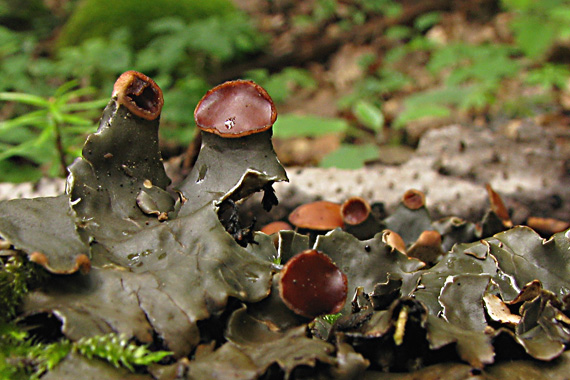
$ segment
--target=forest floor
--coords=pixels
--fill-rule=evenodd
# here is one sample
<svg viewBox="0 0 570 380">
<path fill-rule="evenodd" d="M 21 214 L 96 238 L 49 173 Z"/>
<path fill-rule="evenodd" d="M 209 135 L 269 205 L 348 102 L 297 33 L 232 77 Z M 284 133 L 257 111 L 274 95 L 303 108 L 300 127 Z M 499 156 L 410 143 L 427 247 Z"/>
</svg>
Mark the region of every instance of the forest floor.
<svg viewBox="0 0 570 380">
<path fill-rule="evenodd" d="M 455 215 L 467 218 L 478 218 L 487 206 L 485 184 L 489 183 L 504 196 L 516 222 L 523 223 L 529 215 L 570 220 L 570 195 L 567 190 L 570 176 L 570 90 L 556 88 L 545 102 L 524 102 L 545 95 L 545 87 L 527 84 L 519 75 L 502 80 L 495 99 L 483 107 L 451 107 L 451 112 L 443 117 L 422 117 L 398 127 L 397 119 L 410 96 L 420 93 L 436 92 L 444 86 L 452 67 L 435 74 L 426 67 L 430 64 L 430 53 L 420 50 L 410 52 L 402 59 L 389 64 L 394 72 L 403 72 L 413 80 L 399 89 L 383 95 L 381 108 L 384 119 L 383 129 L 374 137 L 380 148 L 380 156 L 352 174 L 339 170 L 310 169 L 291 171 L 292 183 L 276 186 L 288 206 L 287 213 L 296 203 L 319 198 L 340 201 L 357 194 L 373 201 L 383 200 L 390 209 L 396 206 L 402 193 L 408 188 L 419 188 L 428 193 L 428 205 L 435 216 Z M 396 19 L 372 18 L 347 30 L 342 28 L 343 12 L 348 13 L 350 9 L 336 9 L 336 17 L 327 22 L 302 24 L 295 20 L 314 17 L 315 2 L 236 0 L 237 4 L 256 19 L 264 32 L 272 36 L 270 48 L 262 56 L 221 74 L 228 77 L 246 68 L 261 65 L 275 71 L 294 65 L 307 69 L 316 82 L 312 88 L 294 88 L 294 94 L 278 107 L 280 114 L 316 115 L 327 118 L 342 118 L 362 128 L 352 110 L 338 106 L 343 99 L 362 90 L 363 84 L 386 62 L 386 57 L 401 43 L 387 37 L 386 32 L 393 25 L 412 25 L 419 16 L 436 11 L 440 21 L 422 34 L 427 40 L 439 44 L 491 45 L 513 43 L 513 34 L 508 30 L 512 15 L 500 10 L 496 2 L 483 0 L 462 2 L 442 1 L 402 1 L 402 11 Z M 275 138 L 274 143 L 280 160 L 288 167 L 313 166 L 343 143 L 364 144 L 367 139 L 337 134 L 315 137 Z M 547 54 L 544 60 L 564 63 L 570 59 L 567 46 L 558 43 Z M 349 182 L 353 176 L 367 179 L 364 185 Z M 315 178 L 327 177 L 322 186 L 315 186 Z"/>
<path fill-rule="evenodd" d="M 342 117 L 354 122 L 355 117 L 350 111 L 339 107 L 339 100 L 358 91 L 362 81 L 384 64 L 385 57 L 399 42 L 387 37 L 386 32 L 391 25 L 412 25 L 414 19 L 423 14 L 437 12 L 440 16 L 438 24 L 425 31 L 425 37 L 430 41 L 445 45 L 457 43 L 472 44 L 496 44 L 513 42 L 508 27 L 511 17 L 498 9 L 495 1 L 481 0 L 455 3 L 451 1 L 403 1 L 403 10 L 395 20 L 381 17 L 369 18 L 362 24 L 345 30 L 339 21 L 346 10 L 338 9 L 336 18 L 325 23 L 302 24 L 296 21 L 302 17 L 309 18 L 314 10 L 314 1 L 299 2 L 289 1 L 235 0 L 236 4 L 257 19 L 262 31 L 271 35 L 271 46 L 262 56 L 221 73 L 221 78 L 226 79 L 249 67 L 263 66 L 274 72 L 292 65 L 308 69 L 318 84 L 309 89 L 298 88 L 279 108 L 280 113 L 310 114 L 325 117 Z M 531 107 L 532 114 L 515 109 L 511 101 L 523 92 L 525 96 L 541 95 L 545 90 L 539 86 L 525 86 L 520 78 L 510 78 L 502 82 L 493 103 L 478 109 L 453 109 L 449 115 L 442 117 L 425 117 L 409 122 L 401 128 L 394 125 L 394 121 L 405 106 L 405 101 L 411 94 L 440 89 L 450 70 L 436 74 L 428 70 L 429 53 L 421 50 L 407 54 L 405 59 L 396 62 L 392 67 L 397 71 L 406 73 L 414 80 L 397 91 L 384 95 L 382 109 L 385 120 L 383 130 L 378 139 L 385 144 L 378 161 L 387 164 L 397 164 L 407 161 L 421 136 L 428 130 L 457 123 L 468 126 L 481 126 L 503 134 L 512 132 L 522 120 L 544 127 L 553 137 L 562 160 L 570 159 L 570 91 L 558 90 L 547 104 L 519 104 L 520 108 Z M 337 148 L 342 136 L 328 136 L 312 139 L 301 138 L 275 142 L 280 159 L 287 165 L 305 165 L 317 163 L 324 155 Z M 570 61 L 566 46 L 554 46 L 545 60 Z M 368 59 L 367 64 L 362 64 L 362 59 Z"/>
</svg>

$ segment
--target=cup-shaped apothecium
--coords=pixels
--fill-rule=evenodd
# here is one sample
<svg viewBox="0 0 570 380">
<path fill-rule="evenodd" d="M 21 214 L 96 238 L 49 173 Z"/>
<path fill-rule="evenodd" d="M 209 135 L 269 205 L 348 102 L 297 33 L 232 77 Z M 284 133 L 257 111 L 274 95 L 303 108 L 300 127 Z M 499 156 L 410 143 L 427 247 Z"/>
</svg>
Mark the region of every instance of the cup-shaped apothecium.
<svg viewBox="0 0 570 380">
<path fill-rule="evenodd" d="M 341 209 L 341 205 L 330 201 L 315 201 L 298 206 L 289 216 L 289 221 L 295 226 L 300 229 L 315 231 L 329 231 L 343 226 L 343 221 L 340 209 Z"/>
<path fill-rule="evenodd" d="M 241 80 L 227 82 L 208 91 L 196 107 L 194 115 L 197 126 L 204 131 L 216 134 L 223 137 L 236 138 L 266 131 L 273 125 L 277 117 L 277 113 L 273 102 L 268 94 L 263 88 L 251 81 Z"/>
<path fill-rule="evenodd" d="M 278 202 L 271 187 L 274 182 L 288 181 L 285 171 L 277 158 L 271 141 L 273 125 L 277 117 L 276 108 L 271 98 L 263 88 L 251 81 L 243 80 L 236 80 L 223 83 L 207 92 L 197 106 L 194 113 L 196 124 L 201 131 L 202 145 L 197 159 L 192 171 L 181 185 L 179 189 L 185 197 L 193 199 L 193 204 L 184 208 L 184 214 L 213 202 L 224 211 L 257 191 L 264 191 L 263 207 L 269 209 Z"/>
<path fill-rule="evenodd" d="M 129 111 L 135 115 L 148 120 L 155 120 L 160 114 L 164 103 L 162 91 L 159 86 L 149 77 L 139 72 L 130 70 L 124 73 L 118 78 L 114 85 L 112 97 L 117 99 L 117 103 L 126 107 Z"/>
<path fill-rule="evenodd" d="M 326 254 L 311 249 L 302 252 L 290 259 L 284 266 L 280 274 L 279 285 L 280 296 L 286 305 L 297 314 L 311 318 L 321 315 L 338 313 L 344 306 L 347 295 L 347 277 L 332 261 Z"/>
<path fill-rule="evenodd" d="M 368 202 L 361 197 L 353 196 L 346 200 L 341 206 L 340 210 L 342 218 L 344 222 L 344 229 L 361 240 L 366 240 L 372 238 L 376 233 L 380 232 L 383 228 L 382 222 L 372 213 L 372 208 Z"/>
</svg>

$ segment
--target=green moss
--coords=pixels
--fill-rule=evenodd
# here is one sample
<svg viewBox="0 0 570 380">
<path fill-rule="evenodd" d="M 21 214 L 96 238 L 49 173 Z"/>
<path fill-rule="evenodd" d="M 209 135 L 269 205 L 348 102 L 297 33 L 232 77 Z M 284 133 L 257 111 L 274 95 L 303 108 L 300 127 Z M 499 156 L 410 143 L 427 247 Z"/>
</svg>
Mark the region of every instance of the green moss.
<svg viewBox="0 0 570 380">
<path fill-rule="evenodd" d="M 0 323 L 8 321 L 16 315 L 16 310 L 25 294 L 27 293 L 29 288 L 36 286 L 41 280 L 44 274 L 43 269 L 32 263 L 19 254 L 8 257 L 3 257 L 0 261 Z"/>
<path fill-rule="evenodd" d="M 80 339 L 76 342 L 71 342 L 67 339 L 63 339 L 57 342 L 46 344 L 37 341 L 24 330 L 12 323 L 0 323 L 0 380 L 38 379 L 44 374 L 55 368 L 68 354 L 75 352 L 89 359 L 96 358 L 107 362 L 117 368 L 123 367 L 135 373 L 136 367 L 146 366 L 158 362 L 173 353 L 166 351 L 152 351 L 145 345 L 136 344 L 125 337 L 115 334 L 110 334 Z"/>
<path fill-rule="evenodd" d="M 77 45 L 90 38 L 110 36 L 116 30 L 124 28 L 130 31 L 133 41 L 133 46 L 140 49 L 150 38 L 147 26 L 151 22 L 164 17 L 178 17 L 187 22 L 213 16 L 225 15 L 236 11 L 232 1 L 226 0 L 123 0 L 119 1 L 111 0 L 83 0 L 63 28 L 57 43 L 58 48 Z"/>
</svg>

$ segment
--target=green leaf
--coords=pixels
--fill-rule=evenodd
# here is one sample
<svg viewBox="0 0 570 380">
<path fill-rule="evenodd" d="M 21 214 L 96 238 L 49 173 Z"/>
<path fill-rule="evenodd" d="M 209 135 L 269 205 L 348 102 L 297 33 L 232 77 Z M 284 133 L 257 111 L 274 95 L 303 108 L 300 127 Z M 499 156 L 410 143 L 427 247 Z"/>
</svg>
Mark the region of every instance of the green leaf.
<svg viewBox="0 0 570 380">
<path fill-rule="evenodd" d="M 554 86 L 561 89 L 565 89 L 567 86 L 567 82 L 570 76 L 570 71 L 566 65 L 547 63 L 541 67 L 535 68 L 529 71 L 526 80 L 526 82 L 532 85 L 541 85 L 545 90 L 549 90 Z"/>
<path fill-rule="evenodd" d="M 532 6 L 535 2 L 534 0 L 501 0 L 501 5 L 506 9 L 511 10 L 524 11 L 528 11 Z"/>
<path fill-rule="evenodd" d="M 387 51 L 385 55 L 384 60 L 387 64 L 393 64 L 400 61 L 401 60 L 405 57 L 408 52 L 407 46 L 403 45 L 404 46 L 397 46 Z"/>
<path fill-rule="evenodd" d="M 380 108 L 369 102 L 361 100 L 353 106 L 353 112 L 359 122 L 363 125 L 376 131 L 380 130 L 384 125 L 384 116 Z"/>
<path fill-rule="evenodd" d="M 48 116 L 47 110 L 43 109 L 31 112 L 30 112 L 12 119 L 0 122 L 0 133 L 7 132 L 12 130 L 16 128 L 21 128 L 29 126 L 34 126 L 42 128 L 46 124 L 47 114 Z"/>
<path fill-rule="evenodd" d="M 184 32 L 186 27 L 186 23 L 181 19 L 177 17 L 165 17 L 152 22 L 149 26 L 149 30 L 153 33 L 157 34 L 166 33 L 173 33 Z"/>
<path fill-rule="evenodd" d="M 78 81 L 76 80 L 72 80 L 63 84 L 59 87 L 58 87 L 54 93 L 54 97 L 56 98 L 60 98 L 62 97 L 72 89 L 78 85 Z"/>
<path fill-rule="evenodd" d="M 553 44 L 556 36 L 556 32 L 552 24 L 545 22 L 541 17 L 526 14 L 525 17 L 521 17 L 514 20 L 511 25 L 515 35 L 515 40 L 517 45 L 523 52 L 526 56 L 532 59 L 537 59 L 543 56 Z"/>
<path fill-rule="evenodd" d="M 54 95 L 59 106 L 66 104 L 75 99 L 86 96 L 93 95 L 97 90 L 93 87 L 83 87 L 77 89 L 60 94 Z"/>
<path fill-rule="evenodd" d="M 398 17 L 402 14 L 403 10 L 403 9 L 402 5 L 396 2 L 387 1 L 384 9 L 384 14 L 389 18 L 394 18 Z"/>
<path fill-rule="evenodd" d="M 72 344 L 68 341 L 63 341 L 47 345 L 41 350 L 41 354 L 39 356 L 39 360 L 41 364 L 39 372 L 49 371 L 56 367 L 72 350 Z"/>
<path fill-rule="evenodd" d="M 40 276 L 39 275 L 36 267 L 28 261 L 21 255 L 13 255 L 0 262 L 0 306 L 2 309 L 2 314 L 0 314 L 0 326 L 4 326 L 4 323 L 15 317 L 20 303 L 32 284 L 37 283 Z M 2 331 L 0 331 L 0 336 L 2 335 Z"/>
<path fill-rule="evenodd" d="M 385 37 L 386 37 L 393 40 L 401 40 L 410 37 L 412 33 L 412 29 L 410 27 L 402 25 L 396 25 L 387 29 L 385 33 Z"/>
<path fill-rule="evenodd" d="M 329 167 L 335 167 L 341 169 L 356 169 L 362 167 L 368 161 L 377 159 L 379 155 L 379 150 L 378 146 L 371 144 L 359 145 L 343 144 L 336 150 L 330 153 L 323 158 L 319 164 L 320 167 L 328 168 Z"/>
<path fill-rule="evenodd" d="M 494 103 L 495 99 L 495 92 L 496 88 L 494 87 L 489 88 L 484 85 L 473 85 L 468 87 L 471 89 L 465 96 L 458 105 L 461 109 L 466 110 L 483 110 L 489 105 Z"/>
<path fill-rule="evenodd" d="M 102 109 L 108 103 L 108 99 L 97 99 L 99 100 L 88 101 L 84 101 L 75 103 L 71 103 L 63 105 L 61 105 L 61 110 L 66 112 L 75 111 L 84 111 L 98 109 Z"/>
<path fill-rule="evenodd" d="M 77 126 L 87 126 L 91 127 L 93 126 L 93 122 L 89 119 L 80 116 L 74 115 L 64 114 L 60 114 L 61 122 Z"/>
<path fill-rule="evenodd" d="M 423 105 L 418 105 L 412 108 L 407 106 L 406 110 L 399 115 L 394 122 L 394 127 L 398 129 L 403 127 L 411 121 L 419 119 L 426 117 L 432 117 L 436 118 L 443 117 L 448 117 L 451 113 L 450 108 L 446 106 L 442 105 L 434 104 L 427 104 Z"/>
<path fill-rule="evenodd" d="M 21 144 L 13 146 L 0 152 L 0 160 L 5 160 L 15 156 L 19 156 L 28 158 L 37 163 L 44 163 L 52 157 L 48 157 L 44 154 L 47 152 L 42 145 L 46 142 L 38 139 L 34 140 L 27 141 Z"/>
<path fill-rule="evenodd" d="M 16 165 L 11 162 L 7 160 L 0 160 L 0 181 L 3 182 L 19 183 L 39 180 L 43 175 L 37 166 L 32 165 L 28 164 L 23 164 Z"/>
<path fill-rule="evenodd" d="M 5 101 L 12 101 L 32 105 L 40 107 L 49 107 L 49 101 L 39 96 L 30 94 L 23 93 L 9 92 L 0 93 L 0 100 Z"/>
<path fill-rule="evenodd" d="M 451 71 L 446 80 L 446 84 L 453 85 L 473 82 L 481 82 L 498 84 L 502 78 L 514 76 L 519 70 L 520 66 L 517 61 L 510 57 L 514 50 L 511 47 L 503 45 L 484 45 L 472 46 L 465 44 L 456 43 L 440 48 L 434 52 L 427 66 L 430 71 L 435 74 L 439 74 L 442 70 Z"/>
<path fill-rule="evenodd" d="M 435 25 L 440 21 L 441 17 L 441 13 L 436 11 L 437 12 L 431 12 L 423 14 L 418 17 L 414 20 L 414 28 L 419 31 L 423 32 Z"/>
<path fill-rule="evenodd" d="M 413 37 L 406 46 L 407 49 L 412 52 L 417 51 L 424 51 L 429 52 L 433 50 L 436 45 L 432 40 L 430 40 L 423 35 L 418 35 L 414 37 Z"/>
<path fill-rule="evenodd" d="M 281 138 L 300 137 L 314 137 L 334 133 L 344 133 L 348 128 L 348 124 L 345 120 L 337 118 L 327 118 L 311 115 L 304 115 L 286 114 L 279 116 L 273 128 L 275 137 Z"/>
</svg>

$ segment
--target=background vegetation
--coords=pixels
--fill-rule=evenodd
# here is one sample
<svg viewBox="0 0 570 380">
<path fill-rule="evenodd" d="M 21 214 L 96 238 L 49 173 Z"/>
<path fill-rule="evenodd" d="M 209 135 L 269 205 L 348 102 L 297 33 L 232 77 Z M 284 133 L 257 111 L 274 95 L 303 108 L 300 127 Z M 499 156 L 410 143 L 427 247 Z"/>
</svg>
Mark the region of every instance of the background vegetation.
<svg viewBox="0 0 570 380">
<path fill-rule="evenodd" d="M 132 68 L 152 76 L 164 90 L 165 104 L 162 118 L 163 152 L 168 157 L 183 153 L 193 138 L 193 108 L 205 91 L 222 80 L 238 77 L 253 79 L 263 85 L 283 110 L 275 128 L 277 138 L 307 137 L 312 140 L 330 132 L 338 137 L 322 155 L 300 163 L 326 166 L 357 167 L 378 158 L 382 144 L 415 144 L 406 128 L 417 121 L 477 123 L 499 117 L 526 117 L 551 111 L 564 112 L 564 96 L 570 72 L 567 65 L 570 55 L 570 2 L 561 0 L 520 0 L 445 2 L 425 12 L 414 13 L 414 2 L 383 0 L 309 0 L 300 5 L 290 1 L 261 1 L 264 14 L 243 11 L 230 0 L 143 1 L 133 0 L 119 2 L 95 0 L 50 2 L 37 0 L 4 0 L 0 5 L 0 181 L 24 181 L 66 174 L 64 169 L 79 152 L 84 135 L 93 131 L 117 75 Z M 313 63 L 330 69 L 332 52 L 302 59 L 292 54 L 279 55 L 280 37 L 293 34 L 293 41 L 322 44 L 316 37 L 332 31 L 359 39 L 368 52 L 359 56 L 360 74 L 345 88 L 338 89 L 328 118 L 289 106 L 297 96 L 314 97 L 327 83 Z M 469 39 L 469 30 L 491 28 L 487 37 Z M 347 41 L 332 35 L 338 47 Z M 466 23 L 466 31 L 449 29 Z M 375 33 L 369 33 L 373 25 L 380 25 Z"/>
</svg>

